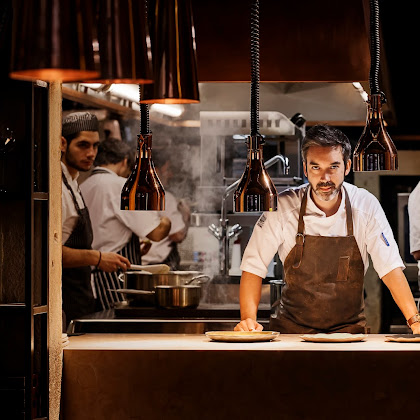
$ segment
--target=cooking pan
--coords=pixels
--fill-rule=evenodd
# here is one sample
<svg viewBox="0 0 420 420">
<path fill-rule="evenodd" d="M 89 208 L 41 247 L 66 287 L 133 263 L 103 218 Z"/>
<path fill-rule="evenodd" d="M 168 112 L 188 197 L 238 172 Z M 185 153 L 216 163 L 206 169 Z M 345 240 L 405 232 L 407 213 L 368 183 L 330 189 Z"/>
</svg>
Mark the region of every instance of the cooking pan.
<svg viewBox="0 0 420 420">
<path fill-rule="evenodd" d="M 157 285 L 153 291 L 126 289 L 119 289 L 118 292 L 123 294 L 128 303 L 136 305 L 142 304 L 146 301 L 150 304 L 168 309 L 183 308 L 196 308 L 199 304 L 201 296 L 201 285 Z"/>
<path fill-rule="evenodd" d="M 187 284 L 193 279 L 202 281 L 203 283 L 204 279 L 209 280 L 209 277 L 198 271 L 171 271 L 167 273 L 151 274 L 147 274 L 140 271 L 127 271 L 120 274 L 119 278 L 123 283 L 125 289 L 150 290 L 152 292 L 157 285 L 171 285 L 175 286 Z"/>
<path fill-rule="evenodd" d="M 163 274 L 146 274 L 139 272 L 129 272 L 119 274 L 119 280 L 125 284 L 122 290 L 128 303 L 133 306 L 159 306 L 167 308 L 175 308 L 194 307 L 198 306 L 201 295 L 201 284 L 190 284 L 196 282 L 201 283 L 210 279 L 208 276 L 196 271 L 176 271 Z"/>
</svg>

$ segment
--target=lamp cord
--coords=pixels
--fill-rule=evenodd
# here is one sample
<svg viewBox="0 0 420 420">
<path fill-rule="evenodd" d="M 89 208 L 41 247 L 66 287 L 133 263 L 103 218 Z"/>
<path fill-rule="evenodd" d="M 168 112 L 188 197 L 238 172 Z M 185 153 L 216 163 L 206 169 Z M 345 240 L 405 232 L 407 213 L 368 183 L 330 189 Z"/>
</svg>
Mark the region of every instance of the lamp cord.
<svg viewBox="0 0 420 420">
<path fill-rule="evenodd" d="M 386 98 L 384 93 L 380 90 L 379 85 L 379 78 L 380 56 L 380 35 L 379 28 L 380 24 L 379 13 L 379 0 L 370 0 L 370 46 L 371 64 L 369 76 L 370 91 L 371 95 L 377 94 L 381 95 L 381 99 L 382 103 L 386 103 Z"/>
<path fill-rule="evenodd" d="M 141 103 L 141 85 L 139 85 L 139 95 L 140 115 L 140 134 L 150 134 L 149 117 L 149 111 L 148 104 Z"/>
<path fill-rule="evenodd" d="M 251 132 L 251 136 L 259 135 L 259 90 L 260 74 L 259 51 L 259 0 L 252 0 L 251 9 L 251 99 L 250 110 Z"/>
</svg>

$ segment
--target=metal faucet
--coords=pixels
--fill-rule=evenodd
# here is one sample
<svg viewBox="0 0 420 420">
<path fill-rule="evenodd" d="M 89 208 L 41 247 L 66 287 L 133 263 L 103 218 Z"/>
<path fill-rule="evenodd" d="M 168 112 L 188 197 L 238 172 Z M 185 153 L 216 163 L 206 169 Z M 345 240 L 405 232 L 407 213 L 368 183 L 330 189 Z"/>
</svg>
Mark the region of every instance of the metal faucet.
<svg viewBox="0 0 420 420">
<path fill-rule="evenodd" d="M 219 270 L 221 275 L 227 276 L 229 273 L 229 242 L 231 238 L 240 234 L 243 228 L 238 224 L 235 224 L 230 230 L 228 225 L 229 221 L 227 217 L 227 210 L 226 201 L 231 192 L 236 189 L 241 179 L 239 179 L 227 186 L 222 198 L 221 207 L 220 227 L 217 227 L 213 224 L 208 227 L 209 232 L 219 240 Z M 273 157 L 264 163 L 264 167 L 269 168 L 278 162 L 281 162 L 283 167 L 283 174 L 288 174 L 290 167 L 288 158 L 280 154 Z"/>
</svg>

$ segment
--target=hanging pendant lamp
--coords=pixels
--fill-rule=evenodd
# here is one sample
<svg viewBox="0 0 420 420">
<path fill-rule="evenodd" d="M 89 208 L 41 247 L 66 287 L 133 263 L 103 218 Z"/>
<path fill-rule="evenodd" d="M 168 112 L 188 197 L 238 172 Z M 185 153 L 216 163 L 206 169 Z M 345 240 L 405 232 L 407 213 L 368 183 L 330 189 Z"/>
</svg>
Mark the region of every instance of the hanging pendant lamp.
<svg viewBox="0 0 420 420">
<path fill-rule="evenodd" d="M 199 103 L 199 95 L 197 73 L 195 38 L 195 32 L 193 22 L 191 0 L 150 0 L 148 7 L 148 16 L 150 28 L 153 61 L 154 81 L 153 85 L 143 86 L 141 103 L 157 103 L 172 104 Z"/>
<path fill-rule="evenodd" d="M 277 191 L 268 173 L 265 168 L 263 158 L 263 148 L 264 140 L 259 131 L 259 83 L 260 79 L 259 70 L 259 0 L 252 0 L 251 13 L 251 113 L 250 117 L 251 127 L 251 134 L 247 139 L 247 145 L 248 151 L 246 169 L 234 194 L 234 206 L 235 212 L 244 212 L 277 211 Z"/>
<path fill-rule="evenodd" d="M 165 210 L 165 192 L 157 174 L 155 168 L 152 158 L 152 134 L 149 128 L 149 112 L 147 104 L 140 104 L 141 117 L 140 130 L 138 137 L 138 144 L 136 162 L 133 170 L 126 182 L 121 193 L 121 210 L 140 210 L 161 211 Z M 140 86 L 139 88 L 139 95 L 141 99 Z"/>
<path fill-rule="evenodd" d="M 93 6 L 94 2 L 81 0 L 15 0 L 14 5 L 11 69 L 10 74 L 11 79 L 28 80 L 60 81 L 64 82 L 88 80 L 99 76 L 99 72 L 95 69 L 94 60 L 92 29 L 93 23 Z"/>
<path fill-rule="evenodd" d="M 369 78 L 370 88 L 370 94 L 367 102 L 368 108 L 366 125 L 353 154 L 353 171 L 362 171 L 398 170 L 398 161 L 397 150 L 385 127 L 382 111 L 382 104 L 386 103 L 386 98 L 384 93 L 380 91 L 379 86 L 380 47 L 379 24 L 379 9 L 378 0 L 370 0 L 370 41 L 371 65 Z"/>
<path fill-rule="evenodd" d="M 100 61 L 100 78 L 89 82 L 108 84 L 117 83 L 145 84 L 153 82 L 152 59 L 149 34 L 147 21 L 145 0 L 99 0 L 96 16 Z"/>
</svg>

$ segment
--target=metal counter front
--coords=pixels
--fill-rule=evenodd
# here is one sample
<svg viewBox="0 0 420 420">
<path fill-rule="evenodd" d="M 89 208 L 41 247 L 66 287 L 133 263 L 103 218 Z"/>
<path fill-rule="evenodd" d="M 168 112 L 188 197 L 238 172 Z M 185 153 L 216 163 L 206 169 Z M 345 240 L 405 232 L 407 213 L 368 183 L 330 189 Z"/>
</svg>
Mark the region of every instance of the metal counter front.
<svg viewBox="0 0 420 420">
<path fill-rule="evenodd" d="M 92 333 L 167 333 L 202 334 L 207 331 L 216 330 L 233 330 L 234 326 L 239 322 L 240 318 L 239 304 L 210 305 L 200 304 L 196 309 L 164 309 L 149 307 L 133 307 L 123 303 L 112 309 L 99 312 L 72 321 L 67 329 L 67 334 Z M 270 316 L 270 304 L 260 304 L 258 315 L 259 321 L 267 330 Z"/>
</svg>

